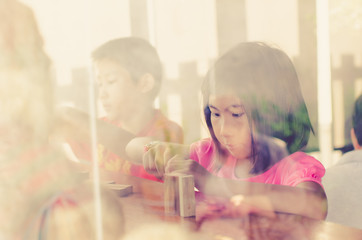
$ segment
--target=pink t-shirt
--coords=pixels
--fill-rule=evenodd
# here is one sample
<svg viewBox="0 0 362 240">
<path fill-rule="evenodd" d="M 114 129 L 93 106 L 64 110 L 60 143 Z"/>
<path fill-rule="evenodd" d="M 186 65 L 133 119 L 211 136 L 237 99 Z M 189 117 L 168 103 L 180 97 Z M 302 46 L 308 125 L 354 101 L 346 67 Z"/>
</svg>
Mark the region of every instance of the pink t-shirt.
<svg viewBox="0 0 362 240">
<path fill-rule="evenodd" d="M 310 181 L 315 182 L 322 186 L 321 179 L 325 173 L 325 168 L 318 160 L 311 156 L 310 156 L 303 152 L 296 152 L 284 158 L 275 164 L 269 169 L 263 173 L 249 178 L 243 179 L 237 178 L 235 175 L 235 169 L 237 158 L 229 157 L 222 167 L 216 172 L 213 169 L 213 164 L 212 160 L 215 153 L 215 146 L 211 138 L 196 142 L 191 145 L 190 158 L 196 161 L 210 172 L 219 177 L 255 182 L 271 184 L 275 184 L 291 186 L 295 186 L 300 183 Z"/>
</svg>

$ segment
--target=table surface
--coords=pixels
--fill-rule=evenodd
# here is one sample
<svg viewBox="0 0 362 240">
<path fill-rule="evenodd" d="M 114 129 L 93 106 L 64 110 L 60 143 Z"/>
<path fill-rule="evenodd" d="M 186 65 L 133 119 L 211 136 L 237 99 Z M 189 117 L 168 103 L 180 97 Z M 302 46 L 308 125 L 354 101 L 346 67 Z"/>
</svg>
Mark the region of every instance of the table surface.
<svg viewBox="0 0 362 240">
<path fill-rule="evenodd" d="M 124 197 L 120 197 L 120 201 L 123 207 L 125 220 L 125 228 L 126 232 L 136 228 L 144 224 L 159 222 L 169 222 L 176 223 L 199 235 L 199 239 L 237 239 L 256 240 L 260 239 L 269 240 L 286 239 L 290 240 L 299 239 L 306 239 L 310 240 L 319 239 L 337 240 L 344 239 L 349 240 L 362 239 L 362 230 L 357 229 L 325 221 L 321 221 L 295 215 L 283 214 L 279 214 L 274 218 L 270 218 L 254 215 L 250 215 L 241 219 L 221 218 L 204 221 L 201 225 L 197 224 L 195 217 L 183 217 L 172 215 L 166 215 L 164 212 L 163 189 L 163 183 L 151 181 L 135 177 L 125 176 L 118 176 L 114 181 L 119 184 L 128 184 L 133 186 L 133 193 Z"/>
</svg>

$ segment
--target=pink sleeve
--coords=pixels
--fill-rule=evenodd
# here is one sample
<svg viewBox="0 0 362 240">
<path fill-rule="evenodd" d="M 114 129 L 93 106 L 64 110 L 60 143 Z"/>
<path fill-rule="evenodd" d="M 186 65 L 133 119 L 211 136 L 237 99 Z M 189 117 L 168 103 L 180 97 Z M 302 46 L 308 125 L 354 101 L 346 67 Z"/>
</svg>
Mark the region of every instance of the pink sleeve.
<svg viewBox="0 0 362 240">
<path fill-rule="evenodd" d="M 195 143 L 191 144 L 190 149 L 190 158 L 198 163 L 207 169 L 210 166 L 212 158 L 214 146 L 212 140 L 213 139 L 207 138 L 209 139 L 204 139 Z"/>
<path fill-rule="evenodd" d="M 284 159 L 284 160 L 288 159 L 288 167 L 283 170 L 289 172 L 289 174 L 284 175 L 286 179 L 283 180 L 284 183 L 291 186 L 295 186 L 302 182 L 306 182 L 310 181 L 315 182 L 322 186 L 322 182 L 321 180 L 325 173 L 325 168 L 317 159 L 302 152 L 297 152 Z"/>
</svg>

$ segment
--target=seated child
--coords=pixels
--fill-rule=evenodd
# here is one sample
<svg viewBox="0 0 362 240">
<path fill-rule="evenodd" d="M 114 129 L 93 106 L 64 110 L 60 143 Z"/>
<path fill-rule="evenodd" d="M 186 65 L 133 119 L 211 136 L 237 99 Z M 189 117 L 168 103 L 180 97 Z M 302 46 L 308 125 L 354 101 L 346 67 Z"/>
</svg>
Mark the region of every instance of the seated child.
<svg viewBox="0 0 362 240">
<path fill-rule="evenodd" d="M 154 180 L 159 180 L 145 171 L 142 166 L 132 164 L 127 160 L 127 156 L 124 152 L 124 147 L 132 137 L 148 136 L 161 141 L 179 143 L 183 143 L 183 133 L 181 127 L 168 119 L 158 110 L 154 108 L 153 103 L 161 88 L 162 71 L 160 59 L 154 47 L 143 39 L 132 37 L 125 37 L 109 41 L 98 47 L 92 54 L 98 88 L 98 97 L 106 113 L 106 117 L 102 118 L 102 121 L 98 121 L 98 150 L 99 166 L 108 172 L 128 174 Z M 69 123 L 73 124 L 76 131 L 88 132 L 89 128 L 87 115 L 71 108 L 63 110 L 63 117 Z M 89 145 L 79 144 L 71 140 L 70 142 L 74 152 L 79 159 L 86 160 L 92 159 Z"/>
<path fill-rule="evenodd" d="M 325 171 L 323 165 L 316 159 L 302 152 L 308 141 L 309 135 L 312 128 L 295 69 L 290 59 L 283 51 L 259 42 L 248 42 L 239 44 L 220 57 L 209 71 L 203 83 L 202 90 L 205 120 L 211 137 L 192 144 L 188 147 L 177 146 L 173 144 L 155 143 L 148 145 L 148 150 L 143 157 L 144 166 L 147 171 L 160 177 L 169 172 L 180 172 L 194 175 L 196 187 L 205 194 L 223 195 L 229 197 L 240 194 L 250 198 L 254 195 L 262 195 L 268 198 L 275 211 L 292 213 L 320 219 L 324 219 L 326 212 L 326 200 L 321 180 Z M 129 143 L 136 144 L 137 138 Z M 299 200 L 300 206 L 294 202 Z"/>
<path fill-rule="evenodd" d="M 362 216 L 359 210 L 362 210 L 361 193 L 359 190 L 362 186 L 362 147 L 362 94 L 355 101 L 352 117 L 351 139 L 354 149 L 352 151 L 345 153 L 339 161 L 334 165 L 326 169 L 326 175 L 322 180 L 328 199 L 328 212 L 326 220 L 329 221 L 357 228 L 362 229 Z"/>
</svg>

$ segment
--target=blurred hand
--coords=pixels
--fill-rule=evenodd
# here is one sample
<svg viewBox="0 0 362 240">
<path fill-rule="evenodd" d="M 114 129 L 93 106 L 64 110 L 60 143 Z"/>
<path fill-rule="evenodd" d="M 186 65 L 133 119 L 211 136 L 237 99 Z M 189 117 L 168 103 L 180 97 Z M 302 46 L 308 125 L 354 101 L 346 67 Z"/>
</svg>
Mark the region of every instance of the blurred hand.
<svg viewBox="0 0 362 240">
<path fill-rule="evenodd" d="M 262 195 L 247 196 L 239 195 L 234 195 L 231 199 L 217 198 L 216 197 L 208 198 L 197 205 L 196 210 L 196 219 L 199 224 L 202 224 L 203 221 L 218 218 L 242 218 L 247 216 L 250 214 L 254 214 L 270 218 L 276 217 L 275 213 L 269 198 Z"/>
<path fill-rule="evenodd" d="M 271 217 L 272 218 L 276 216 L 271 202 L 269 198 L 265 196 L 261 195 L 244 196 L 242 195 L 234 195 L 230 200 L 230 213 L 229 213 L 231 217 L 242 217 L 252 213 L 267 217 Z"/>
<path fill-rule="evenodd" d="M 168 168 L 168 171 L 172 171 L 172 168 L 175 167 L 173 163 L 170 167 L 166 167 L 172 158 L 174 162 L 181 165 L 182 161 L 186 161 L 189 157 L 189 146 L 180 144 L 164 142 L 153 142 L 152 144 L 148 145 L 146 151 L 143 155 L 143 165 L 146 171 L 154 175 L 159 178 L 162 178 L 166 172 L 166 168 Z M 185 163 L 186 167 L 180 167 L 173 170 L 181 170 L 181 168 L 186 171 L 186 169 L 189 163 Z"/>
<path fill-rule="evenodd" d="M 195 186 L 199 187 L 204 184 L 211 175 L 212 174 L 208 171 L 202 166 L 197 162 L 191 159 L 183 159 L 178 156 L 175 156 L 169 160 L 165 168 L 165 172 L 168 173 L 178 173 L 188 175 L 192 175 L 194 176 Z"/>
</svg>

